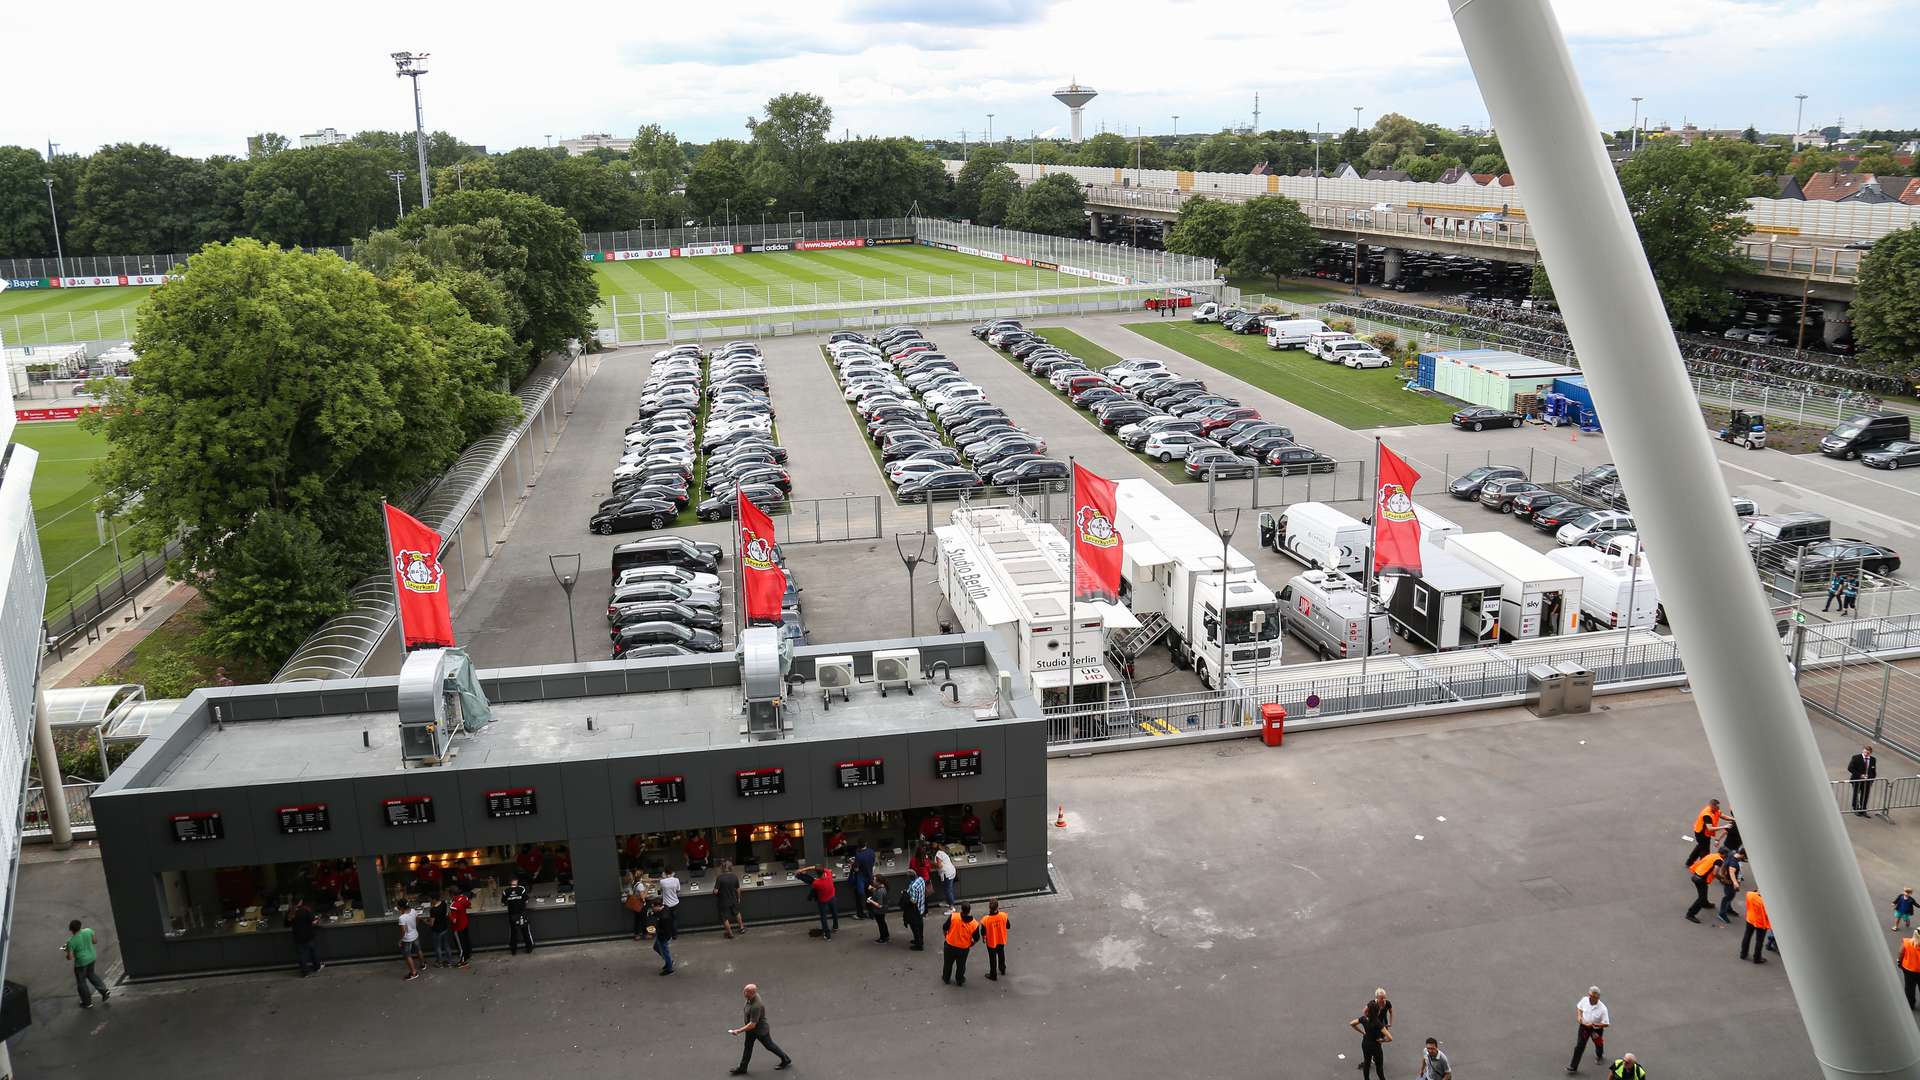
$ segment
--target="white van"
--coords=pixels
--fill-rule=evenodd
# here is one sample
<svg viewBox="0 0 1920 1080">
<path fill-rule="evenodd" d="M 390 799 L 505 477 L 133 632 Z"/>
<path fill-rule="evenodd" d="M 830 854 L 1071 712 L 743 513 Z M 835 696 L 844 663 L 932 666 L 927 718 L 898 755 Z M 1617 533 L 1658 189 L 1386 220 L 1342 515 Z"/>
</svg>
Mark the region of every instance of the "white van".
<svg viewBox="0 0 1920 1080">
<path fill-rule="evenodd" d="M 1362 573 L 1371 538 L 1371 530 L 1367 524 L 1324 503 L 1303 502 L 1290 505 L 1276 520 L 1275 550 L 1289 555 L 1308 567 L 1354 574 Z"/>
<path fill-rule="evenodd" d="M 1643 554 L 1623 557 L 1584 547 L 1573 547 L 1546 552 L 1546 557 L 1579 573 L 1582 578 L 1580 608 L 1583 625 L 1592 629 L 1654 627 L 1660 615 L 1660 597 L 1654 578 Z"/>
<path fill-rule="evenodd" d="M 1326 333 L 1329 329 L 1324 322 L 1318 319 L 1285 319 L 1267 322 L 1266 341 L 1269 348 L 1277 350 L 1304 347 L 1312 334 Z"/>
<path fill-rule="evenodd" d="M 1343 332 L 1329 331 L 1323 331 L 1310 334 L 1305 345 L 1307 354 L 1325 358 L 1325 350 L 1332 345 L 1339 342 L 1357 340 L 1352 334 Z"/>
<path fill-rule="evenodd" d="M 1362 654 L 1385 655 L 1390 651 L 1392 636 L 1386 612 L 1369 603 L 1360 583 L 1345 575 L 1310 570 L 1291 579 L 1278 595 L 1283 627 L 1312 647 L 1324 659 L 1348 658 Z"/>
<path fill-rule="evenodd" d="M 1191 321 L 1198 323 L 1214 322 L 1218 320 L 1220 305 L 1216 302 L 1209 301 L 1194 307 L 1191 314 Z"/>
</svg>

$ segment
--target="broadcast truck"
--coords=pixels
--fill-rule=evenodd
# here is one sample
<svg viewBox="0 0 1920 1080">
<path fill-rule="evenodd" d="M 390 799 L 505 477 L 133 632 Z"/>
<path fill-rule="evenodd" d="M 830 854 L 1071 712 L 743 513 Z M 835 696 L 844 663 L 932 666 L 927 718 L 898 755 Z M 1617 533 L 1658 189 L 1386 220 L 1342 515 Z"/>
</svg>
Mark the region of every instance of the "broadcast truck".
<svg viewBox="0 0 1920 1080">
<path fill-rule="evenodd" d="M 1221 537 L 1145 479 L 1126 479 L 1117 482 L 1117 529 L 1123 540 L 1122 567 L 1123 600 L 1150 634 L 1158 617 L 1166 622 L 1168 641 L 1176 662 L 1191 665 L 1205 686 L 1219 686 L 1219 671 L 1247 675 L 1276 661 L 1281 628 L 1275 593 L 1260 580 L 1252 562 L 1228 545 L 1223 574 Z"/>
</svg>

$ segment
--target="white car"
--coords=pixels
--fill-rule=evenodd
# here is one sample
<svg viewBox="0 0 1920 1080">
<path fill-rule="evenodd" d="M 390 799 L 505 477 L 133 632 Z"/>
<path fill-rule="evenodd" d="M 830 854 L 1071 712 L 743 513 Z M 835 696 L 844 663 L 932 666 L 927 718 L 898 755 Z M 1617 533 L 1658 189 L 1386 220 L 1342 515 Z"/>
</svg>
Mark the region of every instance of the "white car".
<svg viewBox="0 0 1920 1080">
<path fill-rule="evenodd" d="M 985 392 L 973 384 L 961 382 L 945 385 L 928 392 L 922 397 L 927 407 L 937 411 L 949 405 L 967 401 L 984 401 L 986 397 Z"/>
<path fill-rule="evenodd" d="M 1348 355 L 1378 352 L 1372 346 L 1365 342 L 1355 339 L 1323 344 L 1319 357 L 1330 363 L 1343 363 Z"/>
<path fill-rule="evenodd" d="M 1326 349 L 1342 341 L 1357 341 L 1351 334 L 1333 331 L 1323 333 L 1317 333 L 1310 336 L 1305 344 L 1305 351 L 1310 355 L 1324 358 Z"/>
<path fill-rule="evenodd" d="M 1390 366 L 1392 360 L 1372 347 L 1361 350 L 1351 350 L 1340 353 L 1340 361 L 1344 366 L 1355 369 L 1382 368 Z"/>
<path fill-rule="evenodd" d="M 697 572 L 670 565 L 650 565 L 625 569 L 614 581 L 612 588 L 615 593 L 625 586 L 655 581 L 664 581 L 695 590 L 717 591 L 720 583 L 717 575 Z"/>
<path fill-rule="evenodd" d="M 1597 532 L 1635 529 L 1634 517 L 1628 512 L 1609 510 L 1592 510 L 1578 515 L 1571 519 L 1555 533 L 1556 543 L 1561 546 L 1576 546 L 1584 538 Z"/>
<path fill-rule="evenodd" d="M 947 463 L 907 459 L 890 464 L 887 471 L 887 479 L 895 486 L 912 479 L 952 471 L 956 466 Z"/>
<path fill-rule="evenodd" d="M 1218 443 L 1199 435 L 1185 432 L 1159 432 L 1149 437 L 1141 452 L 1163 463 L 1185 458 L 1191 450 L 1218 448 Z"/>
</svg>

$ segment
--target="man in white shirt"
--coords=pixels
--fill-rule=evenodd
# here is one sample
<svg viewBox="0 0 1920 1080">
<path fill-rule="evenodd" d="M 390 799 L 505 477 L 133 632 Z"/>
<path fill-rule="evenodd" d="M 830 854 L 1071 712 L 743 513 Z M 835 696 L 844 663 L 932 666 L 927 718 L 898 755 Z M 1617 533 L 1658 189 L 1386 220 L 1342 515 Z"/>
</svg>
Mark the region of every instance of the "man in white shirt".
<svg viewBox="0 0 1920 1080">
<path fill-rule="evenodd" d="M 663 905 L 670 910 L 677 908 L 681 901 L 680 894 L 681 884 L 674 870 L 669 869 L 659 882 L 659 897 Z"/>
<path fill-rule="evenodd" d="M 1588 992 L 1576 1001 L 1576 1018 L 1579 1029 L 1575 1048 L 1572 1059 L 1566 1070 L 1569 1074 L 1577 1072 L 1583 1052 L 1590 1040 L 1593 1046 L 1595 1064 L 1604 1066 L 1604 1042 L 1606 1030 L 1610 1025 L 1610 1016 L 1607 1005 L 1602 1002 L 1600 989 L 1593 985 Z"/>
<path fill-rule="evenodd" d="M 401 929 L 400 950 L 409 970 L 404 980 L 409 981 L 420 977 L 422 960 L 419 942 L 418 916 L 409 899 L 399 914 L 397 920 Z"/>
<path fill-rule="evenodd" d="M 955 893 L 957 869 L 945 847 L 935 848 L 935 867 L 943 888 L 946 906 L 950 909 L 956 905 Z"/>
</svg>

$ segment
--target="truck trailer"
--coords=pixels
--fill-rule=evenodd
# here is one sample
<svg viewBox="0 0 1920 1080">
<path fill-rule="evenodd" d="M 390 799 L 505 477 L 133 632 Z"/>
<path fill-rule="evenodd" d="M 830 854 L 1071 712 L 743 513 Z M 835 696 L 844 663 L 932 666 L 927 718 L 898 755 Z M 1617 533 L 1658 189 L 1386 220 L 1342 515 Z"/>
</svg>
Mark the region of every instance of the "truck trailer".
<svg viewBox="0 0 1920 1080">
<path fill-rule="evenodd" d="M 1490 533 L 1450 535 L 1445 550 L 1501 582 L 1500 630 L 1503 640 L 1523 640 L 1578 632 L 1581 608 L 1581 575 L 1504 533 Z"/>
<path fill-rule="evenodd" d="M 1344 574 L 1310 570 L 1289 580 L 1279 594 L 1283 622 L 1287 630 L 1314 649 L 1322 659 L 1345 659 L 1362 655 L 1384 655 L 1390 651 L 1391 635 L 1387 614 L 1369 601 L 1360 583 Z"/>
<path fill-rule="evenodd" d="M 1420 541 L 1421 572 L 1383 577 L 1375 582 L 1393 625 L 1402 634 L 1440 651 L 1496 644 L 1500 628 L 1501 585 L 1497 579 L 1432 542 L 1424 538 Z"/>
<path fill-rule="evenodd" d="M 1169 645 L 1177 662 L 1191 665 L 1205 686 L 1218 686 L 1220 670 L 1246 675 L 1275 661 L 1281 629 L 1275 593 L 1260 580 L 1250 560 L 1229 546 L 1224 550 L 1220 537 L 1145 479 L 1128 479 L 1117 482 L 1117 529 L 1123 539 L 1122 600 L 1144 625 L 1156 614 L 1166 620 Z"/>
</svg>

